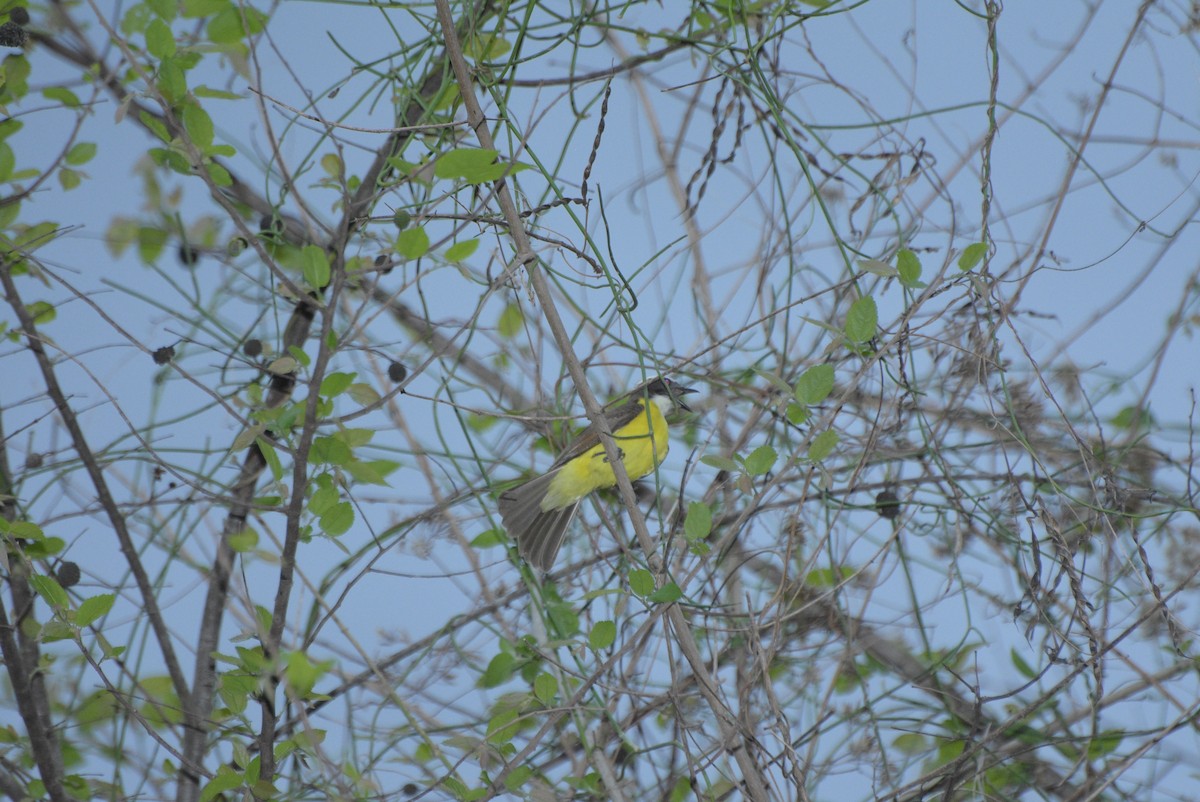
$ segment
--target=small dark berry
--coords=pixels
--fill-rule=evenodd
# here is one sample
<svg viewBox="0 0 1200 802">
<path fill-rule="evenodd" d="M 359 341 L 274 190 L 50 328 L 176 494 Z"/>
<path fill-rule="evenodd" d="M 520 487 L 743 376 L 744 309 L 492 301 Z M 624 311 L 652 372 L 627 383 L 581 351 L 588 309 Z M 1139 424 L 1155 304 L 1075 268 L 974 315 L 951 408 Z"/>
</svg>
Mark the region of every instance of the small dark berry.
<svg viewBox="0 0 1200 802">
<path fill-rule="evenodd" d="M 395 383 L 401 383 L 407 376 L 407 369 L 402 363 L 396 362 L 392 362 L 388 367 L 387 373 L 390 380 Z"/>
<path fill-rule="evenodd" d="M 175 355 L 175 350 L 173 346 L 165 346 L 157 349 L 153 352 L 152 356 L 155 364 L 159 365 L 168 364 Z"/>
<path fill-rule="evenodd" d="M 44 463 L 44 456 L 36 451 L 27 455 L 24 465 L 26 469 L 33 470 L 42 467 Z"/>
<path fill-rule="evenodd" d="M 58 584 L 65 589 L 77 585 L 81 578 L 81 572 L 77 563 L 70 561 L 64 561 L 57 567 L 56 577 Z"/>
<path fill-rule="evenodd" d="M 283 221 L 278 217 L 271 215 L 264 215 L 261 219 L 259 225 L 260 233 L 268 235 L 277 235 L 283 232 L 284 228 Z"/>
<path fill-rule="evenodd" d="M 10 20 L 18 25 L 24 26 L 28 24 L 30 20 L 30 15 L 26 8 L 21 6 L 14 6 L 9 12 L 9 16 Z"/>
<path fill-rule="evenodd" d="M 16 23 L 10 20 L 0 24 L 0 46 L 12 48 L 22 48 L 25 44 L 28 38 L 25 30 Z"/>
<path fill-rule="evenodd" d="M 260 356 L 263 352 L 263 344 L 261 340 L 255 338 L 246 341 L 243 347 L 243 351 L 246 356 L 253 358 Z"/>
<path fill-rule="evenodd" d="M 201 253 L 199 249 L 194 246 L 187 243 L 181 243 L 178 249 L 177 255 L 180 263 L 187 267 L 192 267 L 196 265 L 200 257 Z"/>
<path fill-rule="evenodd" d="M 881 517 L 889 520 L 893 520 L 899 517 L 901 510 L 899 499 L 893 491 L 889 490 L 883 490 L 876 496 L 875 503 L 876 510 Z"/>
</svg>

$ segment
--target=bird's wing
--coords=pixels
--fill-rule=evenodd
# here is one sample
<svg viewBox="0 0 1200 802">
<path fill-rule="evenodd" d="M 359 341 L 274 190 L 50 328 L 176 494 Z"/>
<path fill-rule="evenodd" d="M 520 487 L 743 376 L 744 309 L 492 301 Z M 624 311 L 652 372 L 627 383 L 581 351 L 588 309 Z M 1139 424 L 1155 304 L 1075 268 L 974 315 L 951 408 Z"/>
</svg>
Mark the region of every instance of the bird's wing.
<svg viewBox="0 0 1200 802">
<path fill-rule="evenodd" d="M 639 397 L 626 396 L 603 411 L 610 431 L 614 431 L 630 423 L 644 409 L 638 402 L 643 400 Z M 567 447 L 554 462 L 552 469 L 563 465 L 584 453 L 600 443 L 599 429 L 593 422 L 581 432 Z"/>
</svg>

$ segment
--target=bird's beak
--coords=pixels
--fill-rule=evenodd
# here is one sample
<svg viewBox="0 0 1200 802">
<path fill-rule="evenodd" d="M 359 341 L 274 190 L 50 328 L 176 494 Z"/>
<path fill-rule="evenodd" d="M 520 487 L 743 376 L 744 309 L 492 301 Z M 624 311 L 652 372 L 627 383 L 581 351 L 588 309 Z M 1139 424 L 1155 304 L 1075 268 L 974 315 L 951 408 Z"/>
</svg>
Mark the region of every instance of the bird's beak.
<svg viewBox="0 0 1200 802">
<path fill-rule="evenodd" d="M 671 386 L 674 403 L 680 408 L 690 413 L 692 410 L 683 399 L 683 395 L 699 392 L 694 388 L 690 388 L 677 385 Z"/>
</svg>

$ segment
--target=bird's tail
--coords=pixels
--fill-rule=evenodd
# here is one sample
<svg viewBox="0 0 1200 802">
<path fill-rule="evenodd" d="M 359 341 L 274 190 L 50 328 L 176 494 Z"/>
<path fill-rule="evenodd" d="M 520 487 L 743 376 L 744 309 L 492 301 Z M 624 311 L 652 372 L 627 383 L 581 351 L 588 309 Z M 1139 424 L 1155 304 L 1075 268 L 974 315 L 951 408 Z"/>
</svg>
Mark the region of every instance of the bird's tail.
<svg viewBox="0 0 1200 802">
<path fill-rule="evenodd" d="M 543 571 L 550 569 L 562 544 L 568 527 L 578 507 L 577 502 L 562 508 L 542 511 L 541 504 L 556 473 L 552 471 L 524 484 L 502 493 L 498 500 L 499 511 L 508 534 L 516 540 L 520 555 L 528 562 Z"/>
</svg>

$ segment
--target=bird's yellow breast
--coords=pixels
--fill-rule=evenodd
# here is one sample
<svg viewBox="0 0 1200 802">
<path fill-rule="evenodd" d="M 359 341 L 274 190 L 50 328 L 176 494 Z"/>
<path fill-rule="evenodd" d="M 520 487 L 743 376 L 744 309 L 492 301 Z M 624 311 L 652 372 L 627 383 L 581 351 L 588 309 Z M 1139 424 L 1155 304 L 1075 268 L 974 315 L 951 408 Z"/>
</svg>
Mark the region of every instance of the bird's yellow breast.
<svg viewBox="0 0 1200 802">
<path fill-rule="evenodd" d="M 621 452 L 625 469 L 631 480 L 648 475 L 665 457 L 668 450 L 668 428 L 666 419 L 658 403 L 651 402 L 647 411 L 644 405 L 631 422 L 613 432 L 615 444 Z M 540 504 L 542 511 L 560 509 L 574 503 L 584 496 L 598 489 L 616 486 L 616 478 L 602 442 L 564 465 L 556 474 Z"/>
</svg>

